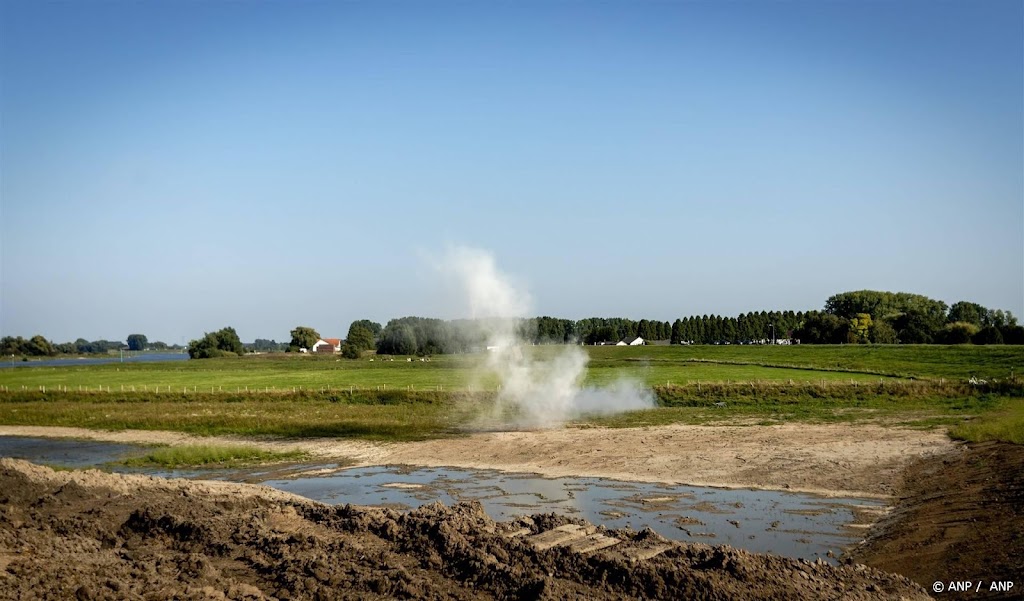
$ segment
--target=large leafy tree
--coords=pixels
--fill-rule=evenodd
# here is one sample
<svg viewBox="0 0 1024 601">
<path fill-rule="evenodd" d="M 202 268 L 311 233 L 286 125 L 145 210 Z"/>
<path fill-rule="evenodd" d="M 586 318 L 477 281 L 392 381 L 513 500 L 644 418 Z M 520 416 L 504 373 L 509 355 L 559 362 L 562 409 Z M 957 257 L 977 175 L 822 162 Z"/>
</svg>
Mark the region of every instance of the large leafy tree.
<svg viewBox="0 0 1024 601">
<path fill-rule="evenodd" d="M 900 343 L 907 344 L 925 344 L 932 343 L 942 327 L 944 320 L 933 312 L 917 309 L 911 309 L 892 320 Z"/>
<path fill-rule="evenodd" d="M 1004 340 L 1000 331 L 996 326 L 987 326 L 980 329 L 973 337 L 973 342 L 980 345 L 997 344 L 1003 344 Z"/>
<path fill-rule="evenodd" d="M 369 330 L 375 339 L 381 335 L 383 328 L 381 324 L 370 320 L 362 319 L 353 322 L 350 326 L 350 332 L 353 327 L 360 326 Z"/>
<path fill-rule="evenodd" d="M 146 336 L 142 334 L 132 334 L 127 337 L 127 344 L 130 350 L 136 351 L 140 351 L 146 348 L 148 341 Z"/>
<path fill-rule="evenodd" d="M 393 327 L 390 322 L 388 326 L 383 330 L 381 338 L 377 346 L 378 353 L 383 354 L 406 355 L 416 354 L 417 350 L 417 339 L 415 331 L 412 326 L 401 322 Z"/>
<path fill-rule="evenodd" d="M 965 301 L 961 301 L 953 304 L 950 308 L 947 320 L 951 323 L 961 322 L 974 325 L 980 328 L 988 316 L 989 310 L 979 304 Z"/>
<path fill-rule="evenodd" d="M 57 348 L 41 335 L 37 335 L 27 340 L 20 336 L 16 337 L 4 337 L 0 343 L 0 352 L 4 355 L 13 355 L 46 356 L 56 354 Z"/>
<path fill-rule="evenodd" d="M 341 347 L 340 352 L 343 357 L 349 359 L 356 359 L 360 358 L 361 354 L 361 350 L 354 345 L 346 341 Z"/>
<path fill-rule="evenodd" d="M 851 328 L 851 332 L 854 336 L 857 342 L 862 343 L 868 343 L 870 331 L 873 325 L 873 321 L 870 315 L 866 313 L 858 313 L 850 320 Z"/>
<path fill-rule="evenodd" d="M 682 324 L 682 320 L 677 319 L 672 323 L 671 329 L 671 333 L 670 344 L 679 344 L 683 339 Z"/>
<path fill-rule="evenodd" d="M 366 320 L 362 320 L 351 323 L 346 339 L 346 344 L 351 346 L 360 351 L 373 349 L 375 346 L 375 337 L 374 333 L 365 323 Z"/>
<path fill-rule="evenodd" d="M 587 344 L 591 344 L 615 342 L 621 339 L 615 329 L 610 326 L 601 326 L 589 333 L 585 341 Z"/>
<path fill-rule="evenodd" d="M 936 341 L 943 344 L 966 344 L 971 342 L 973 337 L 979 330 L 978 326 L 969 322 L 955 322 L 946 325 L 936 336 Z"/>
<path fill-rule="evenodd" d="M 244 348 L 234 328 L 226 327 L 215 332 L 207 333 L 201 339 L 189 341 L 188 350 L 190 358 L 199 359 L 244 354 Z"/>
<path fill-rule="evenodd" d="M 538 318 L 527 320 L 524 331 L 526 339 L 538 344 L 557 344 L 569 342 L 574 338 L 575 323 L 570 320 L 543 316 Z"/>
<path fill-rule="evenodd" d="M 320 339 L 320 334 L 312 328 L 303 326 L 298 326 L 290 332 L 291 336 L 291 340 L 288 351 L 297 352 L 302 348 L 309 349 Z"/>
<path fill-rule="evenodd" d="M 898 341 L 897 336 L 895 331 L 888 321 L 880 319 L 872 322 L 869 331 L 870 342 L 877 344 L 896 344 Z"/>
<path fill-rule="evenodd" d="M 29 340 L 26 346 L 27 354 L 38 356 L 46 356 L 55 355 L 57 351 L 51 343 L 44 337 L 40 335 L 36 335 Z"/>
<path fill-rule="evenodd" d="M 982 325 L 987 326 L 993 326 L 997 328 L 1002 328 L 1006 326 L 1017 326 L 1017 319 L 1010 311 L 998 310 L 989 310 L 983 319 Z"/>
<path fill-rule="evenodd" d="M 851 327 L 849 320 L 829 313 L 811 312 L 805 316 L 803 324 L 796 330 L 795 335 L 802 343 L 823 344 L 837 344 L 847 342 Z"/>
<path fill-rule="evenodd" d="M 1017 325 L 1009 325 L 999 328 L 1005 344 L 1013 344 L 1017 345 L 1024 344 L 1024 327 Z"/>
<path fill-rule="evenodd" d="M 866 313 L 876 320 L 881 318 L 890 319 L 911 311 L 924 315 L 926 320 L 945 323 L 946 319 L 947 307 L 945 303 L 919 294 L 865 290 L 836 294 L 826 300 L 825 312 L 851 320 L 859 313 Z"/>
<path fill-rule="evenodd" d="M 240 355 L 244 354 L 244 347 L 236 331 L 231 327 L 226 327 L 215 333 L 217 343 L 217 347 L 222 350 L 234 353 Z"/>
</svg>

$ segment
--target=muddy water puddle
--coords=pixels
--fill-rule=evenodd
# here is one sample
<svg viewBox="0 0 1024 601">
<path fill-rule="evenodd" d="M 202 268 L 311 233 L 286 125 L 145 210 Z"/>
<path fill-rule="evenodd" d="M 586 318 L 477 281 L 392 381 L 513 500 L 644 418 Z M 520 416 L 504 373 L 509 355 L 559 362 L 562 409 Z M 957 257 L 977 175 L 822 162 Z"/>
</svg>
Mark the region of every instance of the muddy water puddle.
<svg viewBox="0 0 1024 601">
<path fill-rule="evenodd" d="M 253 469 L 205 469 L 177 470 L 127 468 L 115 462 L 144 453 L 144 447 L 87 441 L 0 437 L 0 456 L 22 458 L 39 463 L 77 468 L 98 467 L 121 473 L 144 473 L 148 475 L 255 482 L 330 504 L 382 505 L 405 510 L 438 501 L 448 505 L 463 501 L 480 501 L 490 516 L 500 521 L 527 514 L 553 512 L 580 518 L 608 528 L 649 528 L 673 540 L 729 545 L 753 551 L 807 559 L 822 558 L 830 562 L 845 549 L 862 540 L 866 523 L 885 510 L 877 500 L 824 498 L 785 492 L 636 483 L 593 478 L 546 478 L 535 475 L 454 468 L 412 468 L 405 466 L 342 468 L 333 464 L 305 464 Z"/>
</svg>

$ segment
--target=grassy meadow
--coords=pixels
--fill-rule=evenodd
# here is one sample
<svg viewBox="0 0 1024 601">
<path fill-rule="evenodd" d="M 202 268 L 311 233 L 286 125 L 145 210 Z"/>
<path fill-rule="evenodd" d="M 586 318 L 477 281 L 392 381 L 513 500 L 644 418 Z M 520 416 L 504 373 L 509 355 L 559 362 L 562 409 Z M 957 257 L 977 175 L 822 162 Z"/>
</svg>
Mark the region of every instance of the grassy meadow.
<svg viewBox="0 0 1024 601">
<path fill-rule="evenodd" d="M 159 429 L 207 435 L 222 434 L 298 437 L 328 436 L 386 440 L 410 440 L 459 435 L 492 403 L 499 380 L 481 371 L 484 355 L 434 356 L 428 361 L 396 357 L 394 361 L 305 356 L 267 355 L 194 361 L 0 369 L 0 411 L 0 424 L 72 426 L 102 429 Z M 584 418 L 577 423 L 616 427 L 687 423 L 771 424 L 798 421 L 867 421 L 916 427 L 952 427 L 954 435 L 967 439 L 1012 439 L 1024 433 L 1024 387 L 1019 376 L 1024 367 L 1024 347 L 996 346 L 807 346 L 785 347 L 710 346 L 584 347 L 590 357 L 584 385 L 601 387 L 625 377 L 653 390 L 658 408 L 601 418 Z M 557 354 L 561 347 L 533 347 L 525 350 L 540 362 Z M 966 382 L 972 376 L 989 381 L 980 387 Z"/>
<path fill-rule="evenodd" d="M 1024 347 L 1002 346 L 879 346 L 859 345 L 837 346 L 726 346 L 582 347 L 590 357 L 584 384 L 601 387 L 624 377 L 651 386 L 712 382 L 871 382 L 886 378 L 966 380 L 973 376 L 988 379 L 1005 379 L 1024 370 Z M 463 390 L 496 389 L 497 378 L 481 373 L 484 355 L 433 356 L 428 362 L 413 358 L 345 360 L 340 357 L 278 354 L 204 360 L 50 367 L 0 368 L 0 385 L 12 390 L 66 387 L 70 389 L 151 392 L 220 392 L 364 389 Z M 564 347 L 540 346 L 525 349 L 539 361 L 558 353 Z"/>
</svg>

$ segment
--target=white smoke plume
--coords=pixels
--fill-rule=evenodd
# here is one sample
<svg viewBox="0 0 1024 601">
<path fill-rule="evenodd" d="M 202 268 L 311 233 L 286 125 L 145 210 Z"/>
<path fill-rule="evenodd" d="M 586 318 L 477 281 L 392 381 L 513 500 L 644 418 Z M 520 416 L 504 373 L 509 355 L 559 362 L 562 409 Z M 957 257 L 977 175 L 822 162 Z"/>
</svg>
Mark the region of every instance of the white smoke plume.
<svg viewBox="0 0 1024 601">
<path fill-rule="evenodd" d="M 491 415 L 482 417 L 479 427 L 529 429 L 558 427 L 567 421 L 585 415 L 598 415 L 650 408 L 654 406 L 653 396 L 649 390 L 632 382 L 622 380 L 607 388 L 585 388 L 581 386 L 589 358 L 586 352 L 575 345 L 558 346 L 555 353 L 534 354 L 523 348 L 531 344 L 519 335 L 518 321 L 531 315 L 531 299 L 528 293 L 513 285 L 511 278 L 499 270 L 492 255 L 482 250 L 462 246 L 450 248 L 437 266 L 456 281 L 463 292 L 471 318 L 478 320 L 488 348 L 486 370 L 497 377 L 499 384 L 495 406 Z"/>
</svg>

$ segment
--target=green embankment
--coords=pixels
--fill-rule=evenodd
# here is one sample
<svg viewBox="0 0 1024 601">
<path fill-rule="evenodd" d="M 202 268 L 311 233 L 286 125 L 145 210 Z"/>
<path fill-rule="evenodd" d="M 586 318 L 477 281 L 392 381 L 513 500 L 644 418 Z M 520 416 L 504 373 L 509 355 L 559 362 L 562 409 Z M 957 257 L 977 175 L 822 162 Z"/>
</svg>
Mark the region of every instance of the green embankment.
<svg viewBox="0 0 1024 601">
<path fill-rule="evenodd" d="M 951 428 L 950 435 L 957 439 L 976 442 L 988 440 L 997 440 L 1019 444 L 1024 444 L 1024 399 L 1019 397 L 1003 399 L 992 410 L 976 418 L 964 421 Z"/>
</svg>

